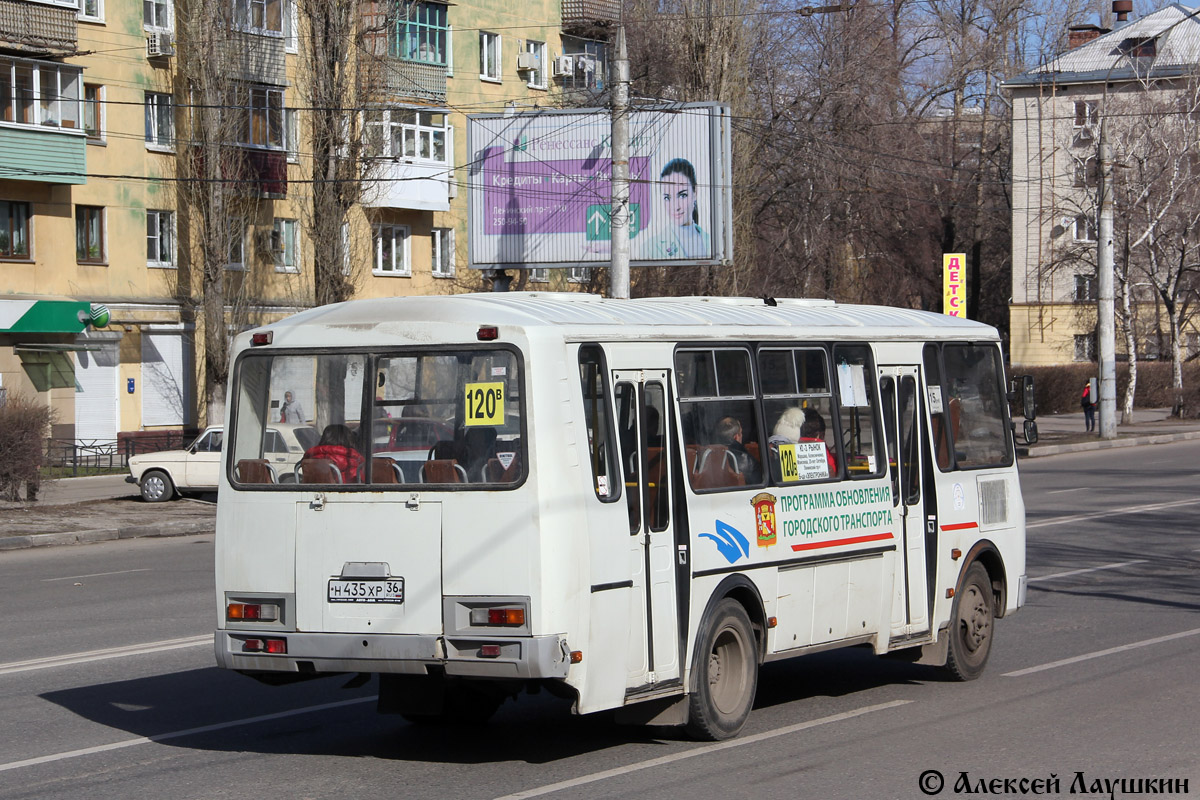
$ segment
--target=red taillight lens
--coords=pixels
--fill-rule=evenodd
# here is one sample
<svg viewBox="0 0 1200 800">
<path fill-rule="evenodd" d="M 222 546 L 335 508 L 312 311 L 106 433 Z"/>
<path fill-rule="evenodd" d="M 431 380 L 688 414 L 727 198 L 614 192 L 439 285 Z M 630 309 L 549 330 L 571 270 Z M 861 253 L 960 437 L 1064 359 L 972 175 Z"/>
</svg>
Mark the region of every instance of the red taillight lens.
<svg viewBox="0 0 1200 800">
<path fill-rule="evenodd" d="M 498 339 L 498 327 L 494 326 L 481 326 L 477 332 L 477 339 L 480 341 L 492 341 Z"/>
<path fill-rule="evenodd" d="M 524 610 L 519 608 L 493 608 L 488 610 L 488 623 L 494 625 L 523 625 L 525 620 Z"/>
<path fill-rule="evenodd" d="M 265 652 L 271 654 L 286 654 L 287 650 L 286 639 L 265 639 Z"/>
<path fill-rule="evenodd" d="M 261 652 L 264 647 L 263 641 L 260 639 L 248 639 L 243 642 L 242 649 L 243 652 Z"/>
<path fill-rule="evenodd" d="M 500 645 L 481 645 L 479 652 L 479 657 L 492 658 L 499 657 L 501 654 L 501 649 Z"/>
<path fill-rule="evenodd" d="M 266 331 L 252 334 L 251 341 L 251 346 L 256 346 L 271 345 L 273 338 L 273 331 Z"/>
</svg>

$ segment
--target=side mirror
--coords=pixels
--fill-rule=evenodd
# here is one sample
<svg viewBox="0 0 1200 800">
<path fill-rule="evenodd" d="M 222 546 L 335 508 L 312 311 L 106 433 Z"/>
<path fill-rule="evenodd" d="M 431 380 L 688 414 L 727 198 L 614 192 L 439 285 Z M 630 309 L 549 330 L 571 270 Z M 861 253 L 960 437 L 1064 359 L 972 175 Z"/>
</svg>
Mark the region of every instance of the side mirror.
<svg viewBox="0 0 1200 800">
<path fill-rule="evenodd" d="M 1026 419 L 1023 424 L 1023 432 L 1026 443 L 1031 445 L 1037 443 L 1038 439 L 1038 430 L 1036 421 L 1032 419 Z"/>
<path fill-rule="evenodd" d="M 1029 375 L 1021 376 L 1023 412 L 1023 415 L 1028 423 L 1036 419 L 1036 401 L 1033 376 Z M 1034 435 L 1036 439 L 1036 424 L 1034 427 Z"/>
</svg>

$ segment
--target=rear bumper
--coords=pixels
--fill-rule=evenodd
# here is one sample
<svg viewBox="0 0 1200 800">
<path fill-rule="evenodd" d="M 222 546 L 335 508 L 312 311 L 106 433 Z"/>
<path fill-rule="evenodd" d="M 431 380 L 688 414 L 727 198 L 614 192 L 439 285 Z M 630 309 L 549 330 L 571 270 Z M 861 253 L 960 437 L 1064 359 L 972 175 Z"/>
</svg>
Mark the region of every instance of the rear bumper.
<svg viewBox="0 0 1200 800">
<path fill-rule="evenodd" d="M 498 637 L 488 639 L 418 635 L 388 635 L 333 633 L 312 633 L 216 630 L 214 638 L 215 655 L 218 665 L 224 668 L 250 672 L 317 673 L 356 672 L 425 675 L 431 666 L 441 667 L 449 675 L 501 679 L 566 679 L 570 656 L 564 638 L 556 636 Z M 287 655 L 242 652 L 245 639 L 260 639 L 266 637 L 287 639 Z M 479 653 L 484 644 L 500 646 L 500 656 L 483 658 Z"/>
</svg>

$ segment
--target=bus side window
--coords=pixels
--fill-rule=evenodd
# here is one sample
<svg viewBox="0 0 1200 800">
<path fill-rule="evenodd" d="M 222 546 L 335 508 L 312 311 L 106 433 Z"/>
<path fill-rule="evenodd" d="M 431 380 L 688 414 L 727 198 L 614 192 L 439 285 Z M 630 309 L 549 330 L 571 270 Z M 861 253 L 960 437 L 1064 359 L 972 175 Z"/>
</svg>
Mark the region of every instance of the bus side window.
<svg viewBox="0 0 1200 800">
<path fill-rule="evenodd" d="M 760 433 L 760 428 L 753 384 L 750 353 L 744 348 L 725 347 L 677 351 L 675 359 L 685 457 L 682 463 L 694 490 L 725 489 L 761 485 L 762 479 Z"/>
<path fill-rule="evenodd" d="M 579 351 L 579 364 L 584 417 L 593 479 L 593 488 L 597 498 L 604 502 L 616 501 L 621 495 L 620 484 L 624 478 L 619 474 L 615 457 L 616 447 L 613 435 L 612 410 L 608 398 L 606 378 L 607 372 L 604 363 L 602 350 L 597 345 L 582 345 Z"/>
<path fill-rule="evenodd" d="M 879 421 L 879 402 L 876 394 L 873 361 L 866 345 L 837 345 L 834 349 L 835 375 L 840 413 L 840 433 L 848 477 L 854 479 L 878 476 L 886 470 L 886 451 L 882 445 Z"/>
<path fill-rule="evenodd" d="M 992 344 L 946 343 L 942 348 L 944 368 L 943 394 L 952 419 L 951 429 L 956 467 L 963 468 L 1006 466 L 1012 462 L 1012 442 L 1006 414 L 1007 404 L 999 349 Z"/>
</svg>

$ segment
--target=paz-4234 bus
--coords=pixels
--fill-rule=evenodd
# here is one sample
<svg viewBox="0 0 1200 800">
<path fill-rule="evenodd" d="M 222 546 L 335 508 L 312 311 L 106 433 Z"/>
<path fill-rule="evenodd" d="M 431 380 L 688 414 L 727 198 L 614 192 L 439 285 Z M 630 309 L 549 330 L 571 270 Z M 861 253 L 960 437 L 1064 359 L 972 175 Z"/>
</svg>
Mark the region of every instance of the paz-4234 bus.
<svg viewBox="0 0 1200 800">
<path fill-rule="evenodd" d="M 273 684 L 342 672 L 379 675 L 379 709 L 415 720 L 489 717 L 505 699 L 540 686 L 571 697 L 576 714 L 615 709 L 621 721 L 683 725 L 699 739 L 735 737 L 751 712 L 761 664 L 837 647 L 867 645 L 878 654 L 899 650 L 964 680 L 978 677 L 989 658 L 996 620 L 1019 609 L 1025 597 L 1025 527 L 1001 349 L 995 329 L 975 322 L 906 309 L 840 305 L 821 300 L 694 298 L 607 300 L 578 294 L 498 293 L 354 301 L 310 310 L 236 337 L 217 519 L 215 648 L 219 664 Z M 263 434 L 278 417 L 285 393 L 291 393 L 323 438 L 284 476 L 270 467 Z"/>
</svg>

